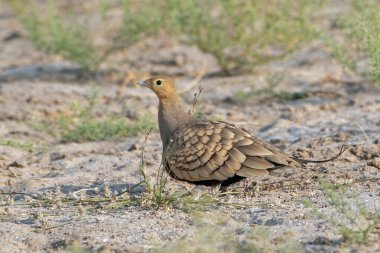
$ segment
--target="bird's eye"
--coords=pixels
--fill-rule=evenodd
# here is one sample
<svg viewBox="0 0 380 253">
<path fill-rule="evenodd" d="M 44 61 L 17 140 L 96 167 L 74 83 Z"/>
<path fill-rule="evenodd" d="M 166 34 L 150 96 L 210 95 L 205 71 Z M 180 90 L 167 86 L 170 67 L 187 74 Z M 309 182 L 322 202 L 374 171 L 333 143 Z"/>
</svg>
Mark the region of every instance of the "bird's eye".
<svg viewBox="0 0 380 253">
<path fill-rule="evenodd" d="M 162 84 L 162 80 L 158 80 L 154 83 L 156 83 L 156 85 L 161 85 Z"/>
</svg>

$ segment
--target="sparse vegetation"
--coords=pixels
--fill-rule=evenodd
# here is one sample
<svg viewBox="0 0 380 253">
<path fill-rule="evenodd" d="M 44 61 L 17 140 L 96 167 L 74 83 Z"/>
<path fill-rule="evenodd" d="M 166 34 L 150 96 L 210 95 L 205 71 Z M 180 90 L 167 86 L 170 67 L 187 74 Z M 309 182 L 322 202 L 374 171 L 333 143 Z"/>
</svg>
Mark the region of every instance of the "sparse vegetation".
<svg viewBox="0 0 380 253">
<path fill-rule="evenodd" d="M 206 2 L 170 0 L 160 1 L 134 1 L 124 0 L 120 2 L 124 11 L 123 21 L 114 39 L 105 51 L 127 47 L 147 37 L 156 35 L 159 31 L 163 31 L 172 36 L 180 36 L 185 35 L 188 39 L 189 43 L 197 45 L 200 49 L 215 56 L 223 70 L 229 74 L 242 71 L 252 71 L 255 65 L 282 57 L 316 35 L 310 17 L 315 6 L 319 5 L 324 1 L 313 2 L 301 0 L 296 2 L 287 0 L 271 1 L 240 2 L 235 0 Z M 18 12 L 33 42 L 40 48 L 48 52 L 59 54 L 80 64 L 86 70 L 95 70 L 104 58 L 98 51 L 91 40 L 85 25 L 71 19 L 69 13 L 57 10 L 56 1 L 50 1 L 49 13 L 46 20 L 37 14 L 37 8 L 32 4 L 21 3 L 14 0 L 10 2 Z"/>
<path fill-rule="evenodd" d="M 328 202 L 334 210 L 334 215 L 329 215 L 321 211 L 315 204 L 308 200 L 303 201 L 305 206 L 312 208 L 313 212 L 330 223 L 330 224 L 338 229 L 344 242 L 350 245 L 353 245 L 367 243 L 370 239 L 371 233 L 376 226 L 380 225 L 380 210 L 369 211 L 364 202 L 360 200 L 356 193 L 347 192 L 344 186 L 330 184 L 328 183 L 321 183 L 322 188 L 325 193 Z"/>
<path fill-rule="evenodd" d="M 197 45 L 200 49 L 215 56 L 223 70 L 230 74 L 238 71 L 252 71 L 254 66 L 283 56 L 296 48 L 301 44 L 311 39 L 315 34 L 311 24 L 310 16 L 315 5 L 309 1 L 290 1 L 286 0 L 278 1 L 264 1 L 244 2 L 231 0 L 202 2 L 194 1 L 167 0 L 159 2 L 155 1 L 135 2 L 134 11 L 130 10 L 132 1 L 125 1 L 124 6 L 128 13 L 127 18 L 124 22 L 124 34 L 130 42 L 139 38 L 129 36 L 134 33 L 135 36 L 144 37 L 155 34 L 158 30 L 164 30 L 172 36 L 186 35 L 190 43 Z"/>
<path fill-rule="evenodd" d="M 93 85 L 87 97 L 85 98 L 86 103 L 83 107 L 77 103 L 72 103 L 69 111 L 60 115 L 58 119 L 54 120 L 40 122 L 30 124 L 36 128 L 42 130 L 55 136 L 63 142 L 74 142 L 97 141 L 116 139 L 127 136 L 134 136 L 140 133 L 146 132 L 150 129 L 155 127 L 155 123 L 151 117 L 146 115 L 141 117 L 136 121 L 132 122 L 118 116 L 109 115 L 103 110 L 100 117 L 96 112 L 98 93 L 97 87 Z"/>
<path fill-rule="evenodd" d="M 26 141 L 22 141 L 10 139 L 8 140 L 0 140 L 0 145 L 5 146 L 7 146 L 21 149 L 29 151 L 32 151 L 38 148 L 38 147 L 39 146 L 34 143 Z"/>
<path fill-rule="evenodd" d="M 160 165 L 157 171 L 156 180 L 153 184 L 150 179 L 147 175 L 145 169 L 145 146 L 150 132 L 145 135 L 144 145 L 141 152 L 140 171 L 142 178 L 141 184 L 145 187 L 145 191 L 141 200 L 141 205 L 152 205 L 158 208 L 162 207 L 163 205 L 170 206 L 174 203 L 175 199 L 175 194 L 172 194 L 164 189 L 167 182 L 167 175 L 163 169 L 162 165 Z"/>
<path fill-rule="evenodd" d="M 339 34 L 344 37 L 339 40 L 334 39 L 329 36 L 324 36 L 325 40 L 332 50 L 336 58 L 351 69 L 356 71 L 358 56 L 365 54 L 364 55 L 369 59 L 370 68 L 369 72 L 371 77 L 374 82 L 379 83 L 380 81 L 380 9 L 379 2 L 375 0 L 362 1 L 360 0 L 351 0 L 350 5 L 351 9 L 349 11 L 340 13 L 335 20 L 335 24 L 338 29 Z"/>
<path fill-rule="evenodd" d="M 40 15 L 39 10 L 33 2 L 27 3 L 16 0 L 12 0 L 10 3 L 18 13 L 21 21 L 28 33 L 30 38 L 37 47 L 49 53 L 61 55 L 66 58 L 81 65 L 85 71 L 94 71 L 100 63 L 100 55 L 91 40 L 85 23 L 80 23 L 68 13 L 63 13 L 59 11 L 56 1 L 49 1 L 47 12 L 47 15 Z"/>
<path fill-rule="evenodd" d="M 148 37 L 152 37 L 163 31 L 170 36 L 178 37 L 185 36 L 190 44 L 196 45 L 202 50 L 213 55 L 218 61 L 223 70 L 229 74 L 244 71 L 253 71 L 255 66 L 284 56 L 306 42 L 316 38 L 321 38 L 332 51 L 335 57 L 352 70 L 356 70 L 358 55 L 366 54 L 369 59 L 370 67 L 370 74 L 374 82 L 379 82 L 380 78 L 380 14 L 380 8 L 376 0 L 363 1 L 357 0 L 350 0 L 351 9 L 340 13 L 333 21 L 336 27 L 334 31 L 339 34 L 340 40 L 316 26 L 313 14 L 315 9 L 328 2 L 324 0 L 315 2 L 302 0 L 296 1 L 285 0 L 277 1 L 265 1 L 243 2 L 234 0 L 205 2 L 172 0 L 158 1 L 144 1 L 122 0 L 118 3 L 123 10 L 123 20 L 111 37 L 107 46 L 101 49 L 97 47 L 91 39 L 86 23 L 71 17 L 70 11 L 57 9 L 57 0 L 49 1 L 48 15 L 38 15 L 41 5 L 13 0 L 9 2 L 17 11 L 32 41 L 41 49 L 51 53 L 58 54 L 81 65 L 87 71 L 96 71 L 100 65 L 112 51 L 128 47 Z M 104 20 L 109 5 L 102 2 L 100 6 Z"/>
</svg>

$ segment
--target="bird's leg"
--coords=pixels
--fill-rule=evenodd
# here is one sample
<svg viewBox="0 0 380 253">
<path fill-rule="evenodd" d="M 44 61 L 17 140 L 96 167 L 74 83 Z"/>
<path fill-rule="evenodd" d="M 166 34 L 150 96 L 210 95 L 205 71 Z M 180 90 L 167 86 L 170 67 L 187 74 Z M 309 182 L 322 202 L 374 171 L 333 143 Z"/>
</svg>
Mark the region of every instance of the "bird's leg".
<svg viewBox="0 0 380 253">
<path fill-rule="evenodd" d="M 219 195 L 219 194 L 221 191 L 221 185 L 219 182 L 218 184 L 212 185 L 210 189 L 210 192 L 211 196 L 215 197 L 215 196 Z"/>
<path fill-rule="evenodd" d="M 245 195 L 249 192 L 253 190 L 257 184 L 256 181 L 253 180 L 253 178 L 245 178 L 237 182 L 230 184 L 226 186 L 221 186 L 220 191 L 221 193 L 234 192 L 241 192 Z"/>
<path fill-rule="evenodd" d="M 192 193 L 197 187 L 197 185 L 191 183 L 186 181 L 184 181 L 180 180 L 182 181 L 177 181 L 176 183 L 184 188 L 185 188 L 186 191 L 190 193 Z"/>
</svg>

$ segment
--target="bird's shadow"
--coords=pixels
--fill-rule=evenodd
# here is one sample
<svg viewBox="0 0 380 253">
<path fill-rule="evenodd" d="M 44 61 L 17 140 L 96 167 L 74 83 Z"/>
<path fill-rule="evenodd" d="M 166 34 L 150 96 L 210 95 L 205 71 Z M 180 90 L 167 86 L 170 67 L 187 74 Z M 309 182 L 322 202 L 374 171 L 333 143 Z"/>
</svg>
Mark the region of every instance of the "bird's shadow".
<svg viewBox="0 0 380 253">
<path fill-rule="evenodd" d="M 80 201 L 84 199 L 89 199 L 93 198 L 95 201 L 100 198 L 109 197 L 111 199 L 118 196 L 122 197 L 123 194 L 128 194 L 128 198 L 133 197 L 138 197 L 146 191 L 146 187 L 142 184 L 124 183 L 119 183 L 117 184 L 104 184 L 82 185 L 63 185 L 52 187 L 41 188 L 35 191 L 27 192 L 9 192 L 15 202 L 23 202 L 30 203 L 33 207 L 35 203 L 39 203 L 38 206 L 40 205 L 45 206 L 47 199 L 51 198 L 51 203 L 49 202 L 48 206 L 53 204 L 58 200 L 67 198 L 71 200 L 76 200 Z M 31 225 L 36 225 L 37 219 L 33 217 L 29 217 L 25 218 L 21 217 L 8 220 L 16 224 Z M 61 221 L 68 222 L 73 218 L 68 218 Z"/>
<path fill-rule="evenodd" d="M 143 184 L 123 183 L 119 183 L 117 184 L 95 184 L 90 186 L 68 185 L 63 185 L 59 187 L 60 192 L 67 195 L 72 194 L 76 194 L 81 193 L 90 196 L 104 195 L 107 191 L 111 196 L 115 196 L 120 195 L 123 193 L 127 193 L 131 196 L 138 196 L 145 192 L 146 188 Z M 57 188 L 49 188 L 49 190 L 57 190 Z"/>
<path fill-rule="evenodd" d="M 23 201 L 30 198 L 37 200 L 43 198 L 47 196 L 57 196 L 59 195 L 64 198 L 67 197 L 85 197 L 89 198 L 94 197 L 104 196 L 113 197 L 120 196 L 127 193 L 131 197 L 138 197 L 146 191 L 146 188 L 143 184 L 127 183 L 107 184 L 77 185 L 62 185 L 51 187 L 41 188 L 35 191 L 22 193 L 13 193 L 12 195 L 14 201 Z"/>
</svg>

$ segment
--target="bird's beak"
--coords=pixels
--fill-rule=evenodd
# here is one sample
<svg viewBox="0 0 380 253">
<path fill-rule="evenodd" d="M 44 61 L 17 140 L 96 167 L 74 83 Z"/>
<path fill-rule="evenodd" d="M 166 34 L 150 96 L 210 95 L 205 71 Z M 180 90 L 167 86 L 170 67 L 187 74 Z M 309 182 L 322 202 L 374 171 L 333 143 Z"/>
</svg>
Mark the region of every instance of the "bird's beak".
<svg viewBox="0 0 380 253">
<path fill-rule="evenodd" d="M 141 81 L 136 84 L 138 84 L 142 86 L 146 86 L 145 87 L 147 86 L 147 82 L 144 80 L 145 81 Z"/>
</svg>

